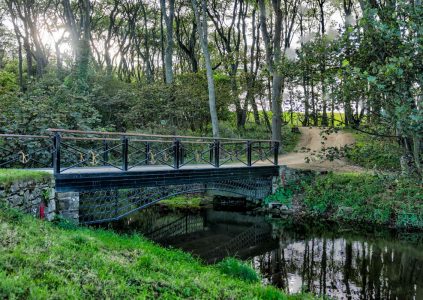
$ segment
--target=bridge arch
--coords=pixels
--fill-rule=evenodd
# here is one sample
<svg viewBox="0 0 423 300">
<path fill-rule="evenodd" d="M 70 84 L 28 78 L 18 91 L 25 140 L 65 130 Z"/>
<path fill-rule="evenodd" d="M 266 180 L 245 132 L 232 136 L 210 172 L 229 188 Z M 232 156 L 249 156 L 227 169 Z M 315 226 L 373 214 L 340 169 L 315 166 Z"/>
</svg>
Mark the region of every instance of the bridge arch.
<svg viewBox="0 0 423 300">
<path fill-rule="evenodd" d="M 253 180 L 226 180 L 218 182 L 204 183 L 198 183 L 179 185 L 146 187 L 131 189 L 115 189 L 79 192 L 79 222 L 83 224 L 90 224 L 116 221 L 159 202 L 166 199 L 180 195 L 187 194 L 193 194 L 209 192 L 224 193 L 231 196 L 241 196 L 253 201 L 257 202 L 263 199 L 271 193 L 272 183 L 270 179 L 255 179 Z"/>
</svg>

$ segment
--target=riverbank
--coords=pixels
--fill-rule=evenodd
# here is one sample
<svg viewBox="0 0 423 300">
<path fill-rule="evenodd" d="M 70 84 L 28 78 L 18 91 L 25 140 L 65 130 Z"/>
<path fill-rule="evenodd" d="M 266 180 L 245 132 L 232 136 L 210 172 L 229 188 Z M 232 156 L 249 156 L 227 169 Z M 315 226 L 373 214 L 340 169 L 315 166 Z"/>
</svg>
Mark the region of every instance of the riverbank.
<svg viewBox="0 0 423 300">
<path fill-rule="evenodd" d="M 39 181 L 51 178 L 52 175 L 47 172 L 17 169 L 0 169 L 0 186 L 6 186 L 10 185 L 15 182 L 27 181 L 30 180 L 35 181 Z"/>
<path fill-rule="evenodd" d="M 287 296 L 281 291 L 275 288 L 231 277 L 216 266 L 205 266 L 188 254 L 178 250 L 163 248 L 138 235 L 119 235 L 111 231 L 79 227 L 63 222 L 56 224 L 41 221 L 3 206 L 0 210 L 0 272 L 0 298 L 22 298 L 45 299 L 53 297 L 78 299 L 95 298 L 142 298 L 167 299 L 171 298 L 212 299 L 312 299 L 308 295 Z"/>
<path fill-rule="evenodd" d="M 399 178 L 367 173 L 329 173 L 315 176 L 314 178 L 305 178 L 301 181 L 280 188 L 271 200 L 282 202 L 296 215 L 302 215 L 320 219 L 348 223 L 357 223 L 381 226 L 398 229 L 417 230 L 423 230 L 423 189 L 416 180 L 397 177 Z"/>
</svg>

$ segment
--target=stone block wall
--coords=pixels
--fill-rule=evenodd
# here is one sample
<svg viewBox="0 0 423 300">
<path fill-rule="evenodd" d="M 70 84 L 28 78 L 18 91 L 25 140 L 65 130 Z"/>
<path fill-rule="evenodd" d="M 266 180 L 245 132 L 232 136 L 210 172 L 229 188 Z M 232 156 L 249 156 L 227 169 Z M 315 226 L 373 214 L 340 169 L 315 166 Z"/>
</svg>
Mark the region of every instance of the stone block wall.
<svg viewBox="0 0 423 300">
<path fill-rule="evenodd" d="M 64 218 L 74 223 L 79 223 L 79 192 L 66 192 L 62 193 L 56 193 L 55 197 L 56 199 L 57 209 L 57 213 Z"/>
<path fill-rule="evenodd" d="M 40 217 L 40 208 L 43 202 L 44 210 L 44 215 L 47 220 L 52 220 L 56 215 L 56 206 L 54 186 L 54 180 L 51 178 L 44 178 L 46 179 L 35 180 L 17 181 L 9 185 L 0 186 L 0 202 L 5 202 L 8 206 L 29 214 L 35 217 Z"/>
</svg>

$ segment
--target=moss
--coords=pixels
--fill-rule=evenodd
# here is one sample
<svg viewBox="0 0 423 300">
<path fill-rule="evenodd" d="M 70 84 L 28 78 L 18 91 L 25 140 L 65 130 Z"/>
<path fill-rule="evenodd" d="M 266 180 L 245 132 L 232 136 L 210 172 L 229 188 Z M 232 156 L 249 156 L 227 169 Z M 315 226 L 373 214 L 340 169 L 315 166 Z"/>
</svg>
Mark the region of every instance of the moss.
<svg viewBox="0 0 423 300">
<path fill-rule="evenodd" d="M 25 170 L 17 169 L 0 169 L 0 185 L 2 186 L 6 186 L 11 184 L 16 181 L 22 181 L 31 180 L 40 181 L 45 180 L 51 177 L 52 176 L 48 172 L 40 171 Z"/>
<path fill-rule="evenodd" d="M 308 295 L 287 296 L 281 291 L 272 287 L 265 287 L 259 282 L 250 282 L 229 276 L 215 266 L 205 266 L 190 255 L 178 250 L 162 248 L 139 235 L 119 235 L 111 231 L 78 227 L 70 229 L 41 221 L 3 207 L 0 210 L 0 236 L 8 236 L 0 244 L 0 298 L 61 299 L 102 299 L 106 298 L 123 299 L 187 299 L 308 299 Z"/>
<path fill-rule="evenodd" d="M 164 200 L 160 201 L 160 205 L 166 206 L 167 208 L 174 209 L 188 209 L 197 210 L 201 208 L 201 205 L 203 198 L 199 196 L 188 196 L 184 195 L 182 196 L 178 196 L 174 197 Z"/>
</svg>

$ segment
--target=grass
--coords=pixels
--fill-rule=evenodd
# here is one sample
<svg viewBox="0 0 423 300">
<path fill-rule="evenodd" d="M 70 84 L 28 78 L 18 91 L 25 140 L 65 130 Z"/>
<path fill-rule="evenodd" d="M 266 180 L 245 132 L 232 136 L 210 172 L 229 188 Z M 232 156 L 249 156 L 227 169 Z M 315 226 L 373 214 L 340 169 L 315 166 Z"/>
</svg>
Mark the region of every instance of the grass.
<svg viewBox="0 0 423 300">
<path fill-rule="evenodd" d="M 408 228 L 423 229 L 423 190 L 420 184 L 416 181 L 412 179 L 398 178 L 358 173 L 337 173 L 317 177 L 315 181 L 304 184 L 305 190 L 304 204 L 308 212 L 315 216 L 328 218 L 335 220 L 376 224 L 381 225 L 387 225 L 398 228 Z"/>
<path fill-rule="evenodd" d="M 0 185 L 6 186 L 11 184 L 16 181 L 22 181 L 31 180 L 40 181 L 52 177 L 49 173 L 41 171 L 34 171 L 15 169 L 0 169 Z"/>
<path fill-rule="evenodd" d="M 228 275 L 217 266 L 205 266 L 190 255 L 178 250 L 162 248 L 138 235 L 123 236 L 107 230 L 93 229 L 44 222 L 2 206 L 0 210 L 0 282 L 0 298 L 13 299 L 313 299 L 308 295 L 298 295 L 288 296 L 276 288 L 245 280 Z"/>
<path fill-rule="evenodd" d="M 160 201 L 160 205 L 163 205 L 171 209 L 194 209 L 196 210 L 201 208 L 201 203 L 203 199 L 203 198 L 199 196 L 181 195 L 164 200 Z"/>
<path fill-rule="evenodd" d="M 232 277 L 236 278 L 240 278 L 246 281 L 251 282 L 258 282 L 260 281 L 260 277 L 258 275 L 252 267 L 246 263 L 238 260 L 234 258 L 228 257 L 222 261 L 217 265 L 220 270 L 224 273 Z"/>
</svg>

